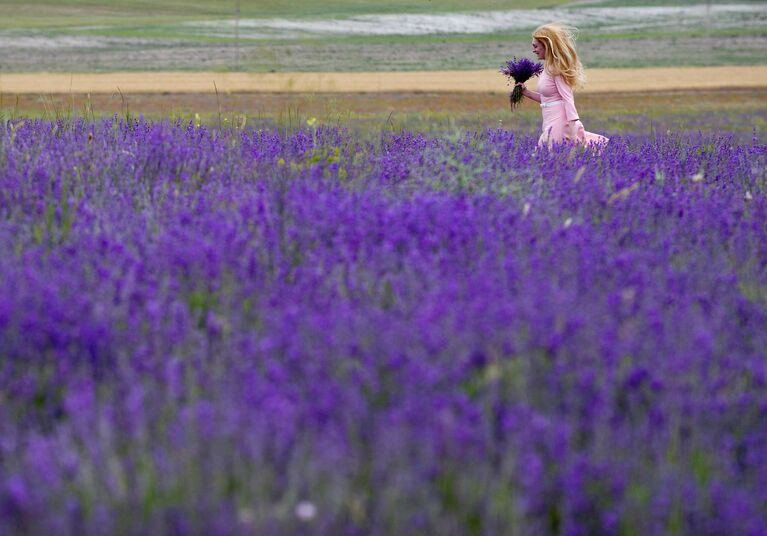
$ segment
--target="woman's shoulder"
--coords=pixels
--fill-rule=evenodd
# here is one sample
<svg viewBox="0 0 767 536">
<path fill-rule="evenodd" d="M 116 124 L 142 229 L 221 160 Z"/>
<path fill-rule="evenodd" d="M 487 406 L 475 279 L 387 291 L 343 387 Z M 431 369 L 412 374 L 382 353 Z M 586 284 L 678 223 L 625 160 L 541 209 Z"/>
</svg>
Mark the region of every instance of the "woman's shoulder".
<svg viewBox="0 0 767 536">
<path fill-rule="evenodd" d="M 550 80 L 555 81 L 558 79 L 562 79 L 562 78 L 561 74 L 555 71 L 553 71 L 547 68 L 544 68 L 544 70 L 541 75 L 542 77 L 544 76 L 547 78 L 552 79 Z"/>
<path fill-rule="evenodd" d="M 554 82 L 558 85 L 564 85 L 568 87 L 572 88 L 572 84 L 569 82 L 567 78 L 560 73 L 556 73 L 556 74 L 549 73 L 549 75 Z"/>
<path fill-rule="evenodd" d="M 547 67 L 545 67 L 542 74 L 545 74 L 550 77 L 553 78 L 561 77 L 561 75 L 559 71 L 555 68 L 551 69 Z"/>
</svg>

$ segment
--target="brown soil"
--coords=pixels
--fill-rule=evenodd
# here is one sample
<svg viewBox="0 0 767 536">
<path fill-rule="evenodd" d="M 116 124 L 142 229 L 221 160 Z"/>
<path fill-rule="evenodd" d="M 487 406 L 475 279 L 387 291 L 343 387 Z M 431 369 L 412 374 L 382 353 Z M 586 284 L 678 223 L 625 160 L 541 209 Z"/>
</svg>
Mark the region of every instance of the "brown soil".
<svg viewBox="0 0 767 536">
<path fill-rule="evenodd" d="M 437 92 L 373 92 L 308 94 L 303 93 L 175 93 L 112 94 L 94 94 L 90 96 L 79 94 L 7 94 L 0 95 L 0 108 L 19 114 L 37 112 L 55 116 L 69 113 L 82 114 L 84 110 L 91 109 L 97 114 L 121 114 L 127 112 L 169 116 L 178 115 L 243 114 L 266 117 L 292 113 L 327 118 L 349 114 L 385 114 L 390 112 L 415 113 L 496 114 L 500 117 L 509 117 L 508 101 L 505 95 L 495 93 Z M 706 112 L 734 110 L 747 112 L 767 109 L 767 88 L 746 89 L 657 91 L 653 92 L 587 93 L 577 95 L 579 111 L 590 115 L 597 110 L 604 114 L 639 113 L 663 113 L 667 110 Z M 534 103 L 524 102 L 520 112 L 538 114 Z"/>
</svg>

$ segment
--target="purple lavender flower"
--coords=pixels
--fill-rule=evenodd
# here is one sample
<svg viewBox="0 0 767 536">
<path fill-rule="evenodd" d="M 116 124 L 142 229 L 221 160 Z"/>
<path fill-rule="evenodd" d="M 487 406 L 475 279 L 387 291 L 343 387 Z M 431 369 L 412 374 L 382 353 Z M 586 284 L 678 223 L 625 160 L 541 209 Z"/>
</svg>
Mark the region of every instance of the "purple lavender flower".
<svg viewBox="0 0 767 536">
<path fill-rule="evenodd" d="M 499 69 L 502 74 L 506 76 L 515 83 L 523 83 L 533 77 L 538 76 L 543 72 L 544 67 L 541 63 L 535 62 L 527 58 L 519 58 L 514 57 Z M 521 86 L 515 86 L 510 95 L 510 104 L 512 111 L 523 98 Z"/>
<path fill-rule="evenodd" d="M 389 130 L 361 140 L 357 132 L 325 127 L 299 131 L 210 129 L 159 121 L 49 122 L 0 122 L 0 534 L 312 534 L 445 533 L 616 534 L 624 527 L 649 536 L 667 534 L 672 522 L 681 534 L 761 535 L 767 525 L 767 300 L 767 194 L 763 179 L 767 145 L 725 136 L 617 135 L 601 154 L 560 146 L 533 153 L 538 138 L 500 129 L 445 136 Z"/>
</svg>

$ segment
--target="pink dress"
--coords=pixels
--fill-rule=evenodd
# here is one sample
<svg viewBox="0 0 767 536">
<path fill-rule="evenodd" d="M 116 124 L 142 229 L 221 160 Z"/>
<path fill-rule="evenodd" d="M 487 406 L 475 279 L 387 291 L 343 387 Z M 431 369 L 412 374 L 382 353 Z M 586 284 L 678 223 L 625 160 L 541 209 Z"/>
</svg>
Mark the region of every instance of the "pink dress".
<svg viewBox="0 0 767 536">
<path fill-rule="evenodd" d="M 538 144 L 540 146 L 546 145 L 550 147 L 554 143 L 561 143 L 567 141 L 576 141 L 587 145 L 596 144 L 605 144 L 610 140 L 601 135 L 585 131 L 574 104 L 574 98 L 572 89 L 560 74 L 552 77 L 545 69 L 538 80 L 537 89 L 541 96 L 541 106 L 543 118 L 542 131 Z M 569 140 L 568 122 L 576 119 L 577 135 L 577 140 Z"/>
</svg>

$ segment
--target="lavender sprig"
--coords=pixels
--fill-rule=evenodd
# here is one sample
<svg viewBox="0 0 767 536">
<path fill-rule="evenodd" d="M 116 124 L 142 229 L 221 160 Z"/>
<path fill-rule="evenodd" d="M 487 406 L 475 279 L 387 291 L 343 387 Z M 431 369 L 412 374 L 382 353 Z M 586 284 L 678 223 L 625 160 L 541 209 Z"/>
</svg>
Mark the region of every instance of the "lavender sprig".
<svg viewBox="0 0 767 536">
<path fill-rule="evenodd" d="M 508 60 L 499 70 L 502 74 L 506 76 L 515 83 L 523 83 L 533 77 L 538 76 L 543 72 L 544 66 L 527 58 L 519 58 L 513 57 L 512 60 Z M 523 97 L 523 87 L 515 85 L 510 95 L 510 106 L 512 110 L 516 107 Z"/>
</svg>

